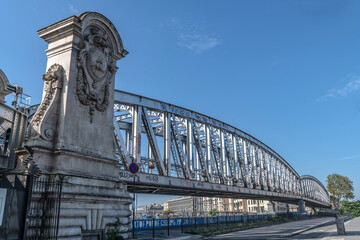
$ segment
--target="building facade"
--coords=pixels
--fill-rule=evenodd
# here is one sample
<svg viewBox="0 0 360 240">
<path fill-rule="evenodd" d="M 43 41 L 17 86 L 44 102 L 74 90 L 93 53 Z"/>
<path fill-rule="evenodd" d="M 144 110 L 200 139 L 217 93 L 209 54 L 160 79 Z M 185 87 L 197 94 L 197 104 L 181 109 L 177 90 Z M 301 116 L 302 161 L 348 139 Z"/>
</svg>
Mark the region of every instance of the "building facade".
<svg viewBox="0 0 360 240">
<path fill-rule="evenodd" d="M 165 211 L 166 210 L 172 210 L 175 216 L 181 216 L 185 217 L 196 216 L 208 216 L 210 210 L 216 209 L 219 215 L 227 214 L 248 213 L 257 214 L 272 213 L 298 212 L 298 206 L 284 203 L 264 200 L 244 199 L 217 198 L 205 197 L 182 197 L 167 201 L 162 204 Z"/>
<path fill-rule="evenodd" d="M 166 201 L 163 205 L 164 211 L 168 210 L 172 210 L 174 215 L 174 216 L 187 217 L 197 216 L 197 214 L 201 211 L 200 209 L 202 206 L 201 202 L 201 198 L 197 197 L 183 197 L 179 198 Z"/>
<path fill-rule="evenodd" d="M 250 213 L 260 213 L 258 214 L 268 213 L 269 211 L 268 205 L 269 201 L 263 200 L 256 200 L 250 199 L 252 200 L 244 200 L 247 201 L 248 211 Z"/>
<path fill-rule="evenodd" d="M 164 206 L 160 204 L 152 203 L 154 204 L 149 204 L 136 208 L 136 219 L 157 218 L 159 218 L 160 214 L 164 211 Z"/>
</svg>

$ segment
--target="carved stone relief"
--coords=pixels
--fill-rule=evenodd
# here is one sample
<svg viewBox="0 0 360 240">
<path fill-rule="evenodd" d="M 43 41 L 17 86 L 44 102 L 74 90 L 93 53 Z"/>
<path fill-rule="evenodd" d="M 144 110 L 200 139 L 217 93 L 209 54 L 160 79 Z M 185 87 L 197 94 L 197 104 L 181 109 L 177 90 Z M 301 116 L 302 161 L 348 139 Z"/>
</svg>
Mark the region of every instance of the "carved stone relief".
<svg viewBox="0 0 360 240">
<path fill-rule="evenodd" d="M 90 122 L 91 122 L 95 113 L 95 109 L 102 113 L 107 109 L 109 101 L 109 89 L 111 81 L 117 69 L 116 64 L 112 56 L 112 51 L 113 51 L 109 37 L 104 30 L 97 26 L 90 26 L 85 29 L 83 40 L 80 45 L 81 49 L 78 58 L 77 94 L 79 101 L 84 105 L 89 107 Z"/>
<path fill-rule="evenodd" d="M 5 102 L 5 96 L 11 93 L 7 88 L 8 85 L 10 85 L 8 80 L 6 76 L 2 70 L 0 68 L 0 102 L 6 103 Z"/>
<path fill-rule="evenodd" d="M 57 110 L 56 107 L 60 102 L 61 89 L 63 85 L 63 80 L 64 70 L 62 66 L 58 64 L 54 64 L 48 69 L 47 73 L 43 75 L 42 79 L 44 80 L 44 92 L 45 94 L 39 107 L 33 117 L 31 121 L 31 126 L 29 129 L 29 133 L 30 137 L 40 136 L 46 140 L 52 140 L 55 134 L 56 128 L 53 121 L 47 121 L 52 115 L 56 114 Z"/>
</svg>

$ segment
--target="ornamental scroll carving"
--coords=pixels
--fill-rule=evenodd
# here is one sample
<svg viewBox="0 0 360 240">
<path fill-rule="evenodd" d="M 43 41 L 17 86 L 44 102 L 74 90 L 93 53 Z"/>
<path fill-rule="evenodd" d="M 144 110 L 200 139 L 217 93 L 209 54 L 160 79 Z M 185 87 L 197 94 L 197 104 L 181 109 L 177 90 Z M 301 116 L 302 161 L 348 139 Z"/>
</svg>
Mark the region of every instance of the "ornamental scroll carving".
<svg viewBox="0 0 360 240">
<path fill-rule="evenodd" d="M 110 83 L 117 69 L 116 64 L 112 56 L 113 49 L 112 48 L 110 39 L 104 30 L 97 26 L 90 26 L 85 29 L 83 40 L 80 45 L 81 49 L 78 59 L 77 94 L 78 98 L 81 103 L 86 106 L 89 106 L 89 110 L 90 122 L 92 122 L 96 110 L 103 113 L 107 108 L 109 104 Z"/>
<path fill-rule="evenodd" d="M 58 106 L 60 103 L 61 90 L 63 85 L 63 80 L 64 70 L 62 66 L 58 64 L 53 64 L 48 70 L 42 77 L 44 81 L 44 96 L 40 105 L 33 117 L 31 121 L 31 126 L 29 132 L 30 137 L 34 137 L 39 136 L 46 140 L 52 140 L 54 137 L 56 129 L 56 115 L 58 111 Z"/>
</svg>

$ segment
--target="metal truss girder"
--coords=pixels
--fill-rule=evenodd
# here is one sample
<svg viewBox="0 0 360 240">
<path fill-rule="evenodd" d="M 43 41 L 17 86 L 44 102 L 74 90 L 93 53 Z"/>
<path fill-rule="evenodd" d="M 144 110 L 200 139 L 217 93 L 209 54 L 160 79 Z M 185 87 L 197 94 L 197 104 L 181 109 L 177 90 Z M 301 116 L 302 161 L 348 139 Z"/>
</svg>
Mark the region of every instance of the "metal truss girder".
<svg viewBox="0 0 360 240">
<path fill-rule="evenodd" d="M 174 116 L 172 121 L 170 118 L 171 130 L 173 136 L 173 140 L 175 144 L 175 148 L 178 154 L 180 163 L 183 171 L 184 178 L 188 179 L 190 174 L 189 175 L 189 170 L 186 165 L 186 162 L 185 155 L 182 148 L 182 143 L 180 139 L 179 133 L 177 125 L 174 121 L 176 121 L 175 120 Z"/>
<path fill-rule="evenodd" d="M 192 120 L 192 129 L 194 142 L 198 155 L 201 167 L 203 171 L 205 171 L 206 174 L 205 181 L 209 181 L 210 177 L 210 173 L 208 172 L 206 167 L 205 160 L 202 149 L 200 141 L 200 138 L 199 133 L 197 129 L 196 123 Z"/>
<path fill-rule="evenodd" d="M 164 113 L 164 119 L 163 126 L 164 124 L 163 130 L 164 148 L 163 153 L 164 151 L 164 162 L 167 173 L 166 175 L 169 176 L 171 176 L 171 158 L 170 154 L 171 148 L 172 143 L 171 143 L 170 116 L 168 113 Z"/>
<path fill-rule="evenodd" d="M 144 109 L 140 106 L 137 106 L 132 109 L 132 116 L 133 114 L 132 123 L 132 161 L 138 163 L 140 162 L 141 156 L 141 136 L 142 128 L 141 130 L 142 122 L 142 117 L 143 113 L 142 109 Z"/>
<path fill-rule="evenodd" d="M 215 159 L 215 163 L 217 170 L 218 175 L 220 182 L 220 183 L 224 184 L 225 182 L 224 183 L 223 173 L 220 164 L 220 157 L 218 152 L 218 148 L 216 143 L 214 135 L 213 129 L 210 125 L 210 140 L 213 154 Z"/>
<path fill-rule="evenodd" d="M 173 158 L 174 166 L 177 176 L 179 177 L 181 176 L 181 172 L 179 168 L 180 164 L 179 166 L 178 161 L 175 148 L 174 144 L 172 142 L 171 146 L 171 150 Z"/>
<path fill-rule="evenodd" d="M 155 119 L 151 119 L 151 123 L 154 124 L 161 123 L 162 126 L 162 120 L 159 118 L 153 118 Z"/>
<path fill-rule="evenodd" d="M 245 179 L 247 186 L 247 188 L 251 188 L 253 187 L 252 178 L 252 167 L 250 155 L 250 150 L 248 144 L 245 140 L 242 140 L 243 147 L 244 153 L 244 159 L 245 165 L 244 163 L 246 173 L 246 177 Z"/>
<path fill-rule="evenodd" d="M 261 179 L 263 190 L 267 190 L 268 189 L 267 180 L 267 172 L 265 160 L 265 155 L 263 151 L 261 149 L 260 151 L 260 163 Z"/>
<path fill-rule="evenodd" d="M 132 114 L 130 113 L 126 113 L 128 114 L 124 114 L 116 116 L 116 120 L 119 121 L 127 119 L 131 119 L 132 118 Z"/>
<path fill-rule="evenodd" d="M 233 156 L 232 156 L 229 144 L 229 140 L 226 132 L 224 132 L 224 137 L 225 151 L 226 157 L 228 161 L 229 169 L 229 173 L 231 174 L 231 178 L 234 179 L 236 175 L 235 174 L 235 168 L 233 164 L 234 160 L 233 161 Z"/>
<path fill-rule="evenodd" d="M 203 175 L 206 182 L 216 184 L 228 186 L 232 185 L 245 187 L 250 189 L 254 188 L 284 193 L 290 197 L 298 196 L 304 192 L 304 198 L 308 197 L 328 202 L 328 193 L 313 179 L 301 179 L 297 172 L 279 154 L 257 139 L 246 133 L 227 124 L 196 112 L 145 97 L 118 91 L 115 91 L 115 98 L 114 111 L 118 113 L 116 117 L 118 127 L 126 132 L 126 141 L 121 144 L 119 139 L 116 140 L 118 151 L 121 155 L 120 149 L 126 148 L 129 160 L 139 162 L 139 158 L 146 165 L 146 158 L 141 157 L 141 133 L 146 133 L 148 137 L 148 153 L 149 159 L 154 159 L 159 171 L 151 174 L 161 174 L 162 168 L 166 176 L 171 176 L 172 166 L 180 174 L 178 178 L 183 178 L 183 165 L 188 169 L 189 178 L 185 180 L 193 180 L 202 181 L 201 170 L 207 170 Z M 174 116 L 174 123 L 176 127 L 176 138 L 171 139 L 173 133 L 170 121 L 165 120 L 169 116 Z M 156 150 L 157 144 L 164 143 L 164 152 Z M 239 184 L 235 184 L 234 178 L 239 178 Z M 171 158 L 172 154 L 174 161 L 173 165 Z M 141 172 L 148 170 L 141 168 Z M 160 158 L 163 153 L 164 159 Z M 164 165 L 163 169 L 160 164 Z"/>
<path fill-rule="evenodd" d="M 126 146 L 123 139 L 120 128 L 119 127 L 115 117 L 113 119 L 114 132 L 115 140 L 116 140 L 115 142 L 121 156 L 124 164 L 126 168 L 128 168 L 131 162 L 130 156 L 127 150 L 126 151 Z"/>
<path fill-rule="evenodd" d="M 249 142 L 244 142 L 246 145 L 246 164 L 248 168 L 248 173 L 247 177 L 248 185 L 249 188 L 253 188 L 253 187 L 255 183 L 254 175 L 253 170 L 253 164 L 251 144 L 247 143 Z"/>
<path fill-rule="evenodd" d="M 271 165 L 270 163 L 271 173 L 271 177 L 272 191 L 275 191 L 276 189 L 276 161 L 273 156 L 270 155 L 270 159 Z"/>
<path fill-rule="evenodd" d="M 254 161 L 255 167 L 254 165 L 255 169 L 255 178 L 256 184 L 260 189 L 261 187 L 261 176 L 262 174 L 260 166 L 259 154 L 259 150 L 257 146 L 255 146 L 254 149 Z"/>
<path fill-rule="evenodd" d="M 127 106 L 122 104 L 114 104 L 114 110 L 115 112 L 120 111 L 120 112 L 123 111 L 129 111 L 130 107 L 131 106 Z"/>
<path fill-rule="evenodd" d="M 322 201 L 328 203 L 330 203 L 330 197 L 326 189 L 319 180 L 313 177 L 314 176 L 305 175 L 300 177 L 300 184 L 301 184 L 306 197 L 308 197 Z"/>
<path fill-rule="evenodd" d="M 238 158 L 238 162 L 240 166 L 241 180 L 243 181 L 244 187 L 247 187 L 246 177 L 247 173 L 247 169 L 245 165 L 245 160 L 243 147 L 241 143 L 240 142 L 239 144 L 240 140 L 237 136 L 236 139 L 236 143 L 235 141 L 236 147 L 236 149 Z"/>
<path fill-rule="evenodd" d="M 157 169 L 160 175 L 164 175 L 165 173 L 165 169 L 162 160 L 161 154 L 157 144 L 156 137 L 149 119 L 147 112 L 147 108 L 143 106 L 142 111 L 143 109 L 143 114 L 142 114 L 144 126 L 148 137 L 148 140 L 152 149 L 152 154 L 153 152 L 155 162 L 157 167 Z"/>
</svg>

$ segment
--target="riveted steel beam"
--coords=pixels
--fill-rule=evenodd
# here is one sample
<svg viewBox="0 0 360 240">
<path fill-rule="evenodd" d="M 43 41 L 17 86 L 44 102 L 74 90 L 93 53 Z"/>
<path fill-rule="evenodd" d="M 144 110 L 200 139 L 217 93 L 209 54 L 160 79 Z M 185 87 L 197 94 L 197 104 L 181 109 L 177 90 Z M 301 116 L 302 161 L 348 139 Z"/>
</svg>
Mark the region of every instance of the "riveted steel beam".
<svg viewBox="0 0 360 240">
<path fill-rule="evenodd" d="M 165 170 L 161 155 L 157 142 L 155 134 L 148 116 L 147 109 L 148 108 L 144 107 L 142 108 L 143 112 L 142 113 L 143 121 L 146 133 L 147 134 L 149 143 L 152 149 L 152 154 L 153 152 L 155 162 L 157 167 L 157 169 L 160 175 L 164 175 L 165 174 Z M 141 148 L 140 144 L 136 145 L 139 146 Z M 138 150 L 139 154 L 141 151 Z"/>
<path fill-rule="evenodd" d="M 115 130 L 115 143 L 119 154 L 125 165 L 132 161 L 146 164 L 140 168 L 141 172 L 167 176 L 176 177 L 185 181 L 191 180 L 224 186 L 259 190 L 284 194 L 290 198 L 298 197 L 309 198 L 324 202 L 324 205 L 328 206 L 329 197 L 327 192 L 316 178 L 300 176 L 291 166 L 288 162 L 272 149 L 259 140 L 248 134 L 225 123 L 199 113 L 180 107 L 141 96 L 115 90 L 115 98 L 114 111 L 115 117 L 114 124 L 119 128 Z M 141 133 L 146 133 L 149 147 L 147 156 L 141 156 Z M 157 169 L 151 171 L 145 166 L 151 161 L 155 161 Z M 121 131 L 125 131 L 125 142 L 121 135 Z"/>
</svg>

